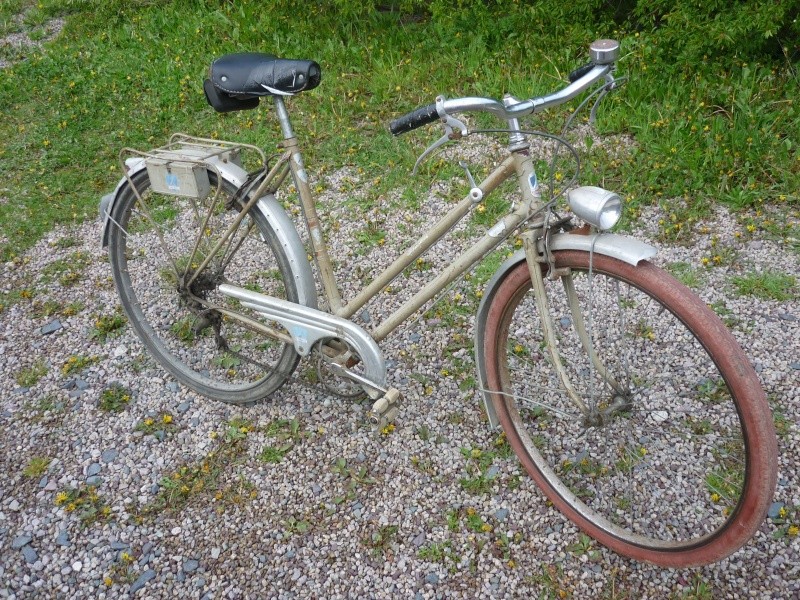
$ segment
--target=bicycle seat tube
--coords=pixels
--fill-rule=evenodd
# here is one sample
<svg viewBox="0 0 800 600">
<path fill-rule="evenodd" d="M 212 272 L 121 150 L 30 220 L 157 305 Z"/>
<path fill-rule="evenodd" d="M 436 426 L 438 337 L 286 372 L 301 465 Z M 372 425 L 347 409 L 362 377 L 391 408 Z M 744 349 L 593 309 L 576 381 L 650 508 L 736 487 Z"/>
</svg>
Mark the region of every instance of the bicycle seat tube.
<svg viewBox="0 0 800 600">
<path fill-rule="evenodd" d="M 286 107 L 281 97 L 275 95 L 274 99 L 275 107 L 284 139 L 283 146 L 291 153 L 290 166 L 299 195 L 302 209 L 310 237 L 316 263 L 319 270 L 325 296 L 329 303 L 331 312 L 336 313 L 342 309 L 342 299 L 335 281 L 333 269 L 329 254 L 323 236 L 322 230 L 305 169 L 298 141 L 294 134 Z"/>
</svg>

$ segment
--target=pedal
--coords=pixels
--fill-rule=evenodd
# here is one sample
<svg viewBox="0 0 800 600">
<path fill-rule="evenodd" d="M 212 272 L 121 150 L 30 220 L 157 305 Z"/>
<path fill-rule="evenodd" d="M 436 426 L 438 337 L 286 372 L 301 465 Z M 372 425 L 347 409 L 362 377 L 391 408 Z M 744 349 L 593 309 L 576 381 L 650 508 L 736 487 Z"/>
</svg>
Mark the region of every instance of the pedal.
<svg viewBox="0 0 800 600">
<path fill-rule="evenodd" d="M 400 392 L 394 388 L 389 388 L 384 395 L 375 402 L 369 415 L 369 419 L 376 431 L 381 430 L 394 421 L 399 412 L 399 402 L 401 398 Z"/>
</svg>

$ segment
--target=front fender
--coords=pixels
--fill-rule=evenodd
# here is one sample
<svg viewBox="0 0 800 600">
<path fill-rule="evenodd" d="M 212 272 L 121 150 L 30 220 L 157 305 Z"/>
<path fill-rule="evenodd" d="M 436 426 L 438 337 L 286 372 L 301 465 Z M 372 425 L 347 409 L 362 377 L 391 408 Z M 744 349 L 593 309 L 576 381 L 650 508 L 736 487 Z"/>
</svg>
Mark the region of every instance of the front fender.
<svg viewBox="0 0 800 600">
<path fill-rule="evenodd" d="M 654 256 L 658 252 L 655 247 L 635 239 L 620 235 L 605 233 L 585 235 L 561 233 L 550 236 L 550 247 L 551 251 L 566 250 L 581 250 L 612 257 L 629 264 L 635 265 Z M 499 422 L 491 400 L 491 395 L 487 390 L 484 347 L 484 330 L 489 309 L 498 288 L 510 271 L 526 259 L 524 250 L 519 250 L 501 265 L 487 284 L 476 316 L 475 327 L 475 351 L 479 390 L 481 394 L 489 421 L 491 429 L 498 428 Z M 540 241 L 540 251 L 543 252 L 543 241 Z"/>
</svg>

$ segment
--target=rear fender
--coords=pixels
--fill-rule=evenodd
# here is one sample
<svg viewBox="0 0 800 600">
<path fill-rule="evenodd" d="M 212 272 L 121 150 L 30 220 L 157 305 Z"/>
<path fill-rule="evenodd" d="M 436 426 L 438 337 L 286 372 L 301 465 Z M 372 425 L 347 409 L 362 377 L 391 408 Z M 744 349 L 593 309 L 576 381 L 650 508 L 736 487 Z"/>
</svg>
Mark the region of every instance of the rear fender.
<svg viewBox="0 0 800 600">
<path fill-rule="evenodd" d="M 289 259 L 290 268 L 298 291 L 298 303 L 308 307 L 317 308 L 317 297 L 315 284 L 307 252 L 293 223 L 273 194 L 266 194 L 259 199 L 252 209 L 261 213 L 265 221 Z M 126 160 L 127 177 L 121 179 L 112 193 L 103 197 L 100 202 L 100 216 L 103 221 L 102 240 L 102 248 L 107 247 L 111 227 L 113 222 L 110 216 L 119 197 L 121 189 L 128 183 L 128 177 L 132 177 L 146 168 L 144 158 L 133 157 Z M 226 181 L 238 189 L 249 179 L 246 171 L 231 161 L 223 162 L 216 155 L 205 160 Z"/>
</svg>

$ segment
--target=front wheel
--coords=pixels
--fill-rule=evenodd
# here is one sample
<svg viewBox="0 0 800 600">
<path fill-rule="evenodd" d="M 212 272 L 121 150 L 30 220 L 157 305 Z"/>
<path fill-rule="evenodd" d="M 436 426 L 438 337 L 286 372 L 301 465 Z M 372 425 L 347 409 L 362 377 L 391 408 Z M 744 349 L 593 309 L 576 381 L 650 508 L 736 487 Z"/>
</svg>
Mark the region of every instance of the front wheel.
<svg viewBox="0 0 800 600">
<path fill-rule="evenodd" d="M 496 289 L 484 325 L 486 384 L 507 438 L 529 474 L 558 509 L 591 536 L 620 554 L 663 566 L 682 567 L 711 563 L 731 554 L 748 541 L 762 523 L 776 486 L 777 444 L 769 407 L 755 372 L 735 340 L 716 316 L 693 292 L 645 260 L 635 267 L 610 257 L 579 251 L 555 251 L 555 266 L 564 276 L 545 280 L 548 304 L 556 328 L 556 345 L 567 376 L 584 406 L 568 397 L 553 366 L 552 356 L 543 337 L 526 261 L 511 269 Z"/>
<path fill-rule="evenodd" d="M 163 367 L 184 384 L 207 397 L 234 404 L 248 404 L 264 398 L 282 385 L 293 372 L 299 359 L 286 332 L 276 323 L 269 323 L 218 291 L 219 284 L 228 283 L 294 302 L 298 302 L 298 293 L 288 259 L 269 224 L 260 211 L 252 210 L 236 225 L 245 199 L 225 180 L 217 190 L 215 173 L 208 171 L 213 193 L 202 199 L 162 194 L 153 190 L 146 171 L 140 171 L 122 188 L 111 215 L 112 223 L 109 238 L 109 254 L 112 271 L 123 308 L 144 345 Z M 242 315 L 276 331 L 273 336 L 235 316 Z"/>
</svg>

